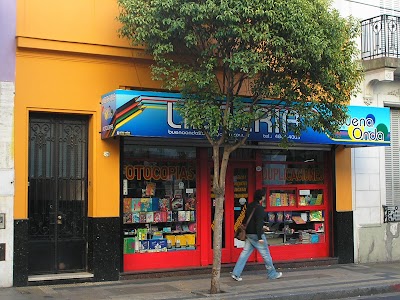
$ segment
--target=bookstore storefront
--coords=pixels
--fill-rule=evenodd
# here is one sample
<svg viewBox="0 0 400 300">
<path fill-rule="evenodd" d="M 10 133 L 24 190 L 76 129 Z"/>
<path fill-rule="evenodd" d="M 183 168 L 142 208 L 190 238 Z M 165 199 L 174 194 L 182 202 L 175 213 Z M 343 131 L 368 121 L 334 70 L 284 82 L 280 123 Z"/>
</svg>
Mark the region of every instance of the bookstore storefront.
<svg viewBox="0 0 400 300">
<path fill-rule="evenodd" d="M 212 161 L 210 147 L 203 140 L 201 132 L 185 128 L 173 106 L 180 95 L 167 93 L 117 90 L 102 96 L 102 139 L 119 136 L 121 151 L 121 229 L 122 272 L 212 265 L 212 247 L 214 200 L 212 192 Z M 304 134 L 296 142 L 296 146 L 285 150 L 275 146 L 278 138 L 269 127 L 272 120 L 260 120 L 253 135 L 249 139 L 260 143 L 239 149 L 232 154 L 227 174 L 223 228 L 222 263 L 234 263 L 245 244 L 233 237 L 234 230 L 242 221 L 247 205 L 251 201 L 255 190 L 261 188 L 266 191 L 265 214 L 265 223 L 268 227 L 267 235 L 273 259 L 281 261 L 327 257 L 333 256 L 332 215 L 334 200 L 333 179 L 335 175 L 334 163 L 335 153 L 334 144 L 381 145 L 389 143 L 388 133 L 383 127 L 390 128 L 386 122 L 387 110 L 377 108 L 367 118 L 359 117 L 356 109 L 351 110 L 352 122 L 346 132 L 341 131 L 337 140 L 315 133 Z M 369 139 L 363 138 L 356 120 L 372 128 L 368 130 L 364 125 L 361 130 L 368 135 Z M 263 261 L 255 252 L 250 261 Z"/>
<path fill-rule="evenodd" d="M 190 147 L 146 146 L 131 144 L 128 138 L 124 138 L 123 151 L 122 209 L 123 223 L 123 271 L 178 267 L 200 265 L 198 227 L 199 221 L 201 217 L 198 193 L 198 165 L 196 161 L 196 148 Z"/>
</svg>

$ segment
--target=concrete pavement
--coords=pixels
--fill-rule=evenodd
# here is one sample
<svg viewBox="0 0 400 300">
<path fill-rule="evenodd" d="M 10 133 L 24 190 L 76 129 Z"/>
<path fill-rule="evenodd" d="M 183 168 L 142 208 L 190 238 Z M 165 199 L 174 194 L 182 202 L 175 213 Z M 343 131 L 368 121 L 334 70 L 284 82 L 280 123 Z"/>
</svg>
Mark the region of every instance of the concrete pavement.
<svg viewBox="0 0 400 300">
<path fill-rule="evenodd" d="M 146 278 L 124 279 L 114 282 L 94 282 L 48 285 L 7 288 L 0 288 L 0 300 L 62 299 L 81 300 L 94 299 L 98 300 L 105 299 L 123 300 L 127 299 L 142 300 L 157 299 L 164 300 L 179 299 L 183 300 L 196 299 L 238 300 L 247 299 L 286 299 L 306 300 L 329 299 L 337 299 L 362 295 L 369 295 L 400 291 L 400 262 L 391 262 L 389 263 L 354 264 L 338 264 L 316 267 L 309 267 L 293 269 L 281 268 L 276 264 L 277 268 L 283 272 L 283 277 L 277 280 L 270 280 L 266 279 L 265 271 L 258 269 L 244 271 L 242 275 L 244 281 L 236 282 L 231 278 L 227 268 L 223 269 L 221 276 L 221 288 L 224 292 L 217 295 L 210 295 L 208 291 L 210 284 L 210 275 L 193 273 L 189 275 L 174 276 L 157 278 Z"/>
</svg>

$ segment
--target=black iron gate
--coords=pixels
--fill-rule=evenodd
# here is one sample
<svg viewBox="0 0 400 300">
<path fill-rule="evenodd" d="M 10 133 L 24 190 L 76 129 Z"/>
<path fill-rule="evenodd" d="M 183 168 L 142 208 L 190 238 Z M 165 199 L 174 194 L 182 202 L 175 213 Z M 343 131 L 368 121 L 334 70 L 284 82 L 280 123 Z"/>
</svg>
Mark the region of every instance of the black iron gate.
<svg viewBox="0 0 400 300">
<path fill-rule="evenodd" d="M 29 185 L 28 206 L 29 228 L 29 274 L 42 274 L 66 272 L 73 272 L 86 270 L 87 262 L 87 199 L 88 123 L 88 117 L 82 116 L 55 114 L 46 114 L 32 113 L 30 117 L 29 146 Z"/>
</svg>

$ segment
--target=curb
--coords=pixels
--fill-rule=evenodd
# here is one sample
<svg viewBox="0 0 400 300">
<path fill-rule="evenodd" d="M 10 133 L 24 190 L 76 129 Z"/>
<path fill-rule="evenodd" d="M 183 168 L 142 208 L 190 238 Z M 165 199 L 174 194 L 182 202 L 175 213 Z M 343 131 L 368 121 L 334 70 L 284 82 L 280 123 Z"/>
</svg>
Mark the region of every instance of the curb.
<svg viewBox="0 0 400 300">
<path fill-rule="evenodd" d="M 224 299 L 257 300 L 266 300 L 270 299 L 277 300 L 317 300 L 340 299 L 352 297 L 380 295 L 388 293 L 400 292 L 400 281 L 399 283 L 385 284 L 367 287 L 345 288 L 337 287 L 324 291 L 315 291 L 295 293 L 281 293 L 278 295 L 274 294 L 270 295 L 266 294 L 258 295 L 246 295 L 246 293 L 241 293 L 236 291 L 232 293 L 228 292 L 224 292 L 219 294 L 209 294 L 208 292 L 202 291 L 192 292 L 192 294 L 201 297 L 200 299 Z"/>
<path fill-rule="evenodd" d="M 400 292 L 400 281 L 399 283 L 379 285 L 375 286 L 366 287 L 346 288 L 348 289 L 338 288 L 332 289 L 325 291 L 323 291 L 304 293 L 273 295 L 262 295 L 261 298 L 257 296 L 246 299 L 259 300 L 271 299 L 278 300 L 315 300 L 338 299 L 346 298 L 350 297 L 367 296 L 396 292 Z M 245 299 L 245 297 L 242 298 Z"/>
</svg>

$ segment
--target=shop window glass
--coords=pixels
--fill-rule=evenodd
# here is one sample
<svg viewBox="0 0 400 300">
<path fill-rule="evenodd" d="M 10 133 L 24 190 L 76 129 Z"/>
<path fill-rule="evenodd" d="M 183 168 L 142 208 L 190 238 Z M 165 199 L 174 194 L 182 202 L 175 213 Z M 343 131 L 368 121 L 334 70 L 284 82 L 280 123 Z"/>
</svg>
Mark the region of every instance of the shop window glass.
<svg viewBox="0 0 400 300">
<path fill-rule="evenodd" d="M 179 159 L 183 160 L 188 159 L 196 159 L 196 149 L 189 147 L 177 147 L 153 146 L 128 145 L 124 145 L 124 154 L 126 158 L 133 157 L 141 158 L 145 159 L 146 158 L 158 158 Z"/>
<path fill-rule="evenodd" d="M 192 250 L 196 248 L 197 201 L 196 196 L 196 169 L 195 160 L 188 160 L 188 158 L 195 158 L 195 150 L 190 148 L 175 148 L 140 147 L 127 146 L 124 152 L 123 177 L 123 205 L 124 247 L 124 254 L 174 251 L 179 250 Z"/>
<path fill-rule="evenodd" d="M 262 152 L 263 166 L 263 187 L 267 190 L 266 213 L 266 234 L 270 245 L 318 244 L 326 242 L 325 235 L 325 224 L 327 190 L 324 175 L 324 158 L 325 154 L 321 151 L 275 150 L 266 150 Z"/>
<path fill-rule="evenodd" d="M 262 155 L 263 165 L 263 185 L 274 185 L 297 184 L 320 184 L 324 183 L 324 153 L 320 151 L 308 151 L 272 150 L 264 150 Z"/>
</svg>

